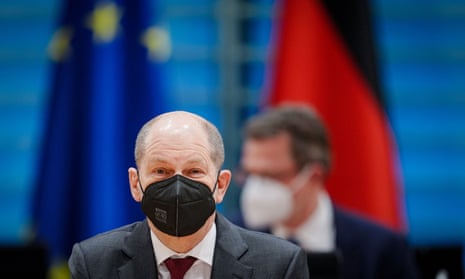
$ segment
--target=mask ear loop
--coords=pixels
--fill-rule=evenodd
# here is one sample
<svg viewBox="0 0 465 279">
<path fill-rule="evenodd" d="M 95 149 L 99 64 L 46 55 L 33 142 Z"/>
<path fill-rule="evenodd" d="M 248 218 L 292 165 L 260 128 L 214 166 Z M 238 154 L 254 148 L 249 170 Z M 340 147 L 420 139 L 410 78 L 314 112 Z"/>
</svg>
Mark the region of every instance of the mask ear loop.
<svg viewBox="0 0 465 279">
<path fill-rule="evenodd" d="M 217 176 L 216 181 L 214 187 L 212 191 L 212 195 L 214 194 L 217 188 L 218 183 L 219 179 L 219 175 L 221 171 L 221 169 L 219 169 L 217 173 Z"/>
<path fill-rule="evenodd" d="M 145 193 L 145 192 L 142 187 L 139 173 L 138 169 L 136 169 L 138 179 L 138 183 L 141 190 L 144 195 Z"/>
</svg>

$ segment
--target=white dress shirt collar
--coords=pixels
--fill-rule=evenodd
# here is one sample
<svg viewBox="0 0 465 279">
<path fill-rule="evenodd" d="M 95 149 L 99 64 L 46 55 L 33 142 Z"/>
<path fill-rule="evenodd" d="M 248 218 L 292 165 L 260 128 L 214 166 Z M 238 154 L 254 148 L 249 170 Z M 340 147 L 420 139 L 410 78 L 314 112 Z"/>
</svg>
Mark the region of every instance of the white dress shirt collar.
<svg viewBox="0 0 465 279">
<path fill-rule="evenodd" d="M 193 256 L 212 267 L 213 257 L 216 239 L 216 226 L 214 222 L 211 228 L 203 239 L 194 247 L 186 253 L 177 253 L 166 246 L 161 242 L 155 234 L 151 230 L 151 238 L 157 265 L 158 266 L 164 262 L 167 258 L 174 257 L 178 257 L 182 258 L 188 256 Z"/>
<path fill-rule="evenodd" d="M 335 247 L 335 231 L 333 219 L 333 208 L 329 196 L 325 190 L 321 190 L 318 194 L 317 201 L 317 206 L 314 212 L 309 216 L 307 220 L 292 233 L 288 229 L 283 226 L 278 225 L 272 229 L 273 234 L 287 239 L 294 238 L 302 248 L 307 251 L 324 252 L 334 251 Z"/>
</svg>

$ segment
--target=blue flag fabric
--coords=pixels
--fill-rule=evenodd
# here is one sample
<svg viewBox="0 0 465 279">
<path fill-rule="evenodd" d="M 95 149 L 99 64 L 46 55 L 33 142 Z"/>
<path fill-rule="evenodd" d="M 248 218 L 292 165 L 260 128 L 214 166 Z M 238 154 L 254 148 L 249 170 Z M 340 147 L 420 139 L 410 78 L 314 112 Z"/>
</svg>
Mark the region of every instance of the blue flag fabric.
<svg viewBox="0 0 465 279">
<path fill-rule="evenodd" d="M 73 243 L 98 233 L 124 224 L 142 219 L 143 215 L 138 203 L 133 200 L 130 194 L 127 171 L 129 167 L 135 166 L 133 153 L 135 138 L 140 127 L 148 120 L 164 110 L 163 89 L 160 76 L 162 64 L 151 60 L 149 54 L 154 45 L 143 38 L 154 19 L 152 2 L 140 0 L 103 1 L 67 0 L 64 4 L 59 30 L 52 46 L 54 60 L 52 85 L 42 149 L 39 161 L 36 192 L 33 209 L 33 220 L 38 240 L 46 244 L 49 250 L 52 262 L 69 258 Z"/>
</svg>

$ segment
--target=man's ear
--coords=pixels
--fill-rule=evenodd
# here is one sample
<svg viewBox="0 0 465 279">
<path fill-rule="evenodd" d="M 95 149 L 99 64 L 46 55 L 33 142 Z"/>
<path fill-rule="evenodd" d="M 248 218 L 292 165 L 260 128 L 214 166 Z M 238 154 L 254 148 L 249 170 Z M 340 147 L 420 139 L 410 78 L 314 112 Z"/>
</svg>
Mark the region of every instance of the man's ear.
<svg viewBox="0 0 465 279">
<path fill-rule="evenodd" d="M 139 185 L 139 179 L 137 170 L 134 168 L 132 167 L 128 169 L 128 175 L 130 187 L 131 194 L 133 198 L 136 202 L 140 202 L 142 199 L 143 194 Z"/>
<path fill-rule="evenodd" d="M 320 164 L 316 163 L 311 166 L 311 174 L 310 179 L 313 183 L 324 184 L 326 171 L 324 167 Z"/>
<path fill-rule="evenodd" d="M 230 183 L 232 175 L 230 170 L 221 170 L 219 173 L 215 193 L 214 192 L 215 202 L 218 204 L 222 202 Z"/>
</svg>

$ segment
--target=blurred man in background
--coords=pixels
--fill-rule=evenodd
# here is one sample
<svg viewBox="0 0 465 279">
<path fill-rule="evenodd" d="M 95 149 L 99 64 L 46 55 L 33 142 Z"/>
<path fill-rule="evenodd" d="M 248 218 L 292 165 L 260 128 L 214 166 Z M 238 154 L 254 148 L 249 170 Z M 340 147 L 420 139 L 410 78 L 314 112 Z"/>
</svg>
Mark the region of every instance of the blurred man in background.
<svg viewBox="0 0 465 279">
<path fill-rule="evenodd" d="M 241 198 L 241 207 L 244 225 L 249 228 L 267 231 L 277 236 L 291 240 L 307 251 L 310 274 L 312 278 L 375 279 L 386 278 L 416 278 L 416 271 L 413 256 L 405 237 L 377 224 L 350 213 L 334 205 L 325 188 L 325 180 L 331 168 L 331 150 L 327 133 L 323 123 L 312 108 L 301 105 L 285 105 L 280 107 L 272 108 L 252 118 L 246 123 L 241 165 L 247 175 Z"/>
</svg>

